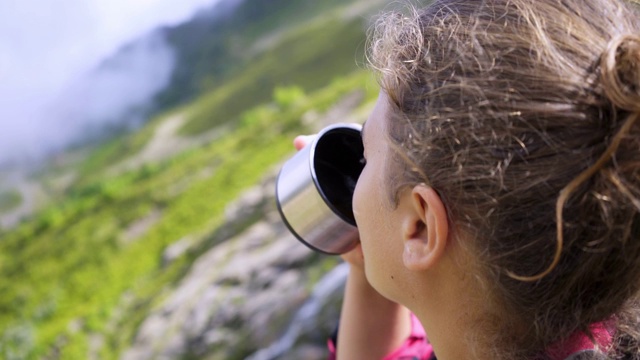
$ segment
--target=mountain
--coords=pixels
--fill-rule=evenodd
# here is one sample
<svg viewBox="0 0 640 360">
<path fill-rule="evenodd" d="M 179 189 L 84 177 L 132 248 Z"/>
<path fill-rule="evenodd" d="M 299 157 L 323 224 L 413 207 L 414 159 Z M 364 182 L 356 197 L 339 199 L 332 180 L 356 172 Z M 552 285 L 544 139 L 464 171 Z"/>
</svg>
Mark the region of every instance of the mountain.
<svg viewBox="0 0 640 360">
<path fill-rule="evenodd" d="M 320 2 L 307 0 L 294 2 L 282 0 L 268 1 L 252 0 L 236 1 L 222 2 L 207 11 L 200 12 L 189 22 L 162 30 L 168 41 L 176 51 L 178 62 L 169 87 L 158 97 L 160 104 L 173 106 L 192 98 L 197 94 L 217 86 L 223 81 L 232 77 L 239 71 L 246 69 L 252 59 L 265 46 L 260 44 L 293 28 L 302 25 L 325 10 L 333 8 L 337 5 L 353 3 L 334 0 Z"/>
<path fill-rule="evenodd" d="M 45 203 L 21 215 L 24 219 L 0 231 L 0 359 L 219 359 L 324 358 L 324 343 L 336 322 L 344 273 L 338 258 L 316 254 L 295 240 L 280 223 L 273 198 L 274 178 L 282 162 L 293 153 L 291 142 L 296 134 L 313 132 L 332 122 L 363 122 L 377 95 L 375 82 L 361 66 L 367 20 L 385 4 L 381 1 L 301 1 L 295 2 L 246 0 L 223 4 L 203 12 L 184 24 L 155 30 L 172 46 L 176 64 L 165 89 L 158 93 L 150 116 L 134 131 L 119 134 L 96 148 L 79 148 L 49 161 L 49 166 L 16 179 L 17 192 L 0 191 L 0 216 L 7 216 L 24 207 L 26 199 Z"/>
<path fill-rule="evenodd" d="M 194 95 L 209 91 L 216 108 L 208 119 L 196 120 L 184 130 L 191 134 L 206 130 L 220 123 L 233 121 L 246 109 L 271 99 L 273 88 L 277 86 L 297 85 L 305 91 L 312 91 L 326 85 L 331 79 L 354 71 L 363 60 L 364 38 L 361 2 L 331 0 L 322 2 L 307 0 L 294 2 L 283 0 L 265 2 L 260 0 L 245 0 L 236 4 L 230 15 L 214 22 L 211 18 L 215 12 L 201 14 L 188 23 L 163 30 L 166 38 L 176 51 L 177 63 L 169 87 L 157 96 L 156 101 L 160 108 L 173 107 L 193 98 Z"/>
</svg>

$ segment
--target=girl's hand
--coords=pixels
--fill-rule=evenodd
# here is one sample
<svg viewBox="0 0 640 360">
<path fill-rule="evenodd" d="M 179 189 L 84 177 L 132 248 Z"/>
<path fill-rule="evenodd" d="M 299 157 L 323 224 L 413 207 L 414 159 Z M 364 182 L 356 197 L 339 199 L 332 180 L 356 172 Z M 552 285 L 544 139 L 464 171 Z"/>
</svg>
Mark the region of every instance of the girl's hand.
<svg viewBox="0 0 640 360">
<path fill-rule="evenodd" d="M 316 135 L 299 135 L 294 139 L 293 143 L 296 150 L 301 150 L 303 147 L 312 142 Z"/>
</svg>

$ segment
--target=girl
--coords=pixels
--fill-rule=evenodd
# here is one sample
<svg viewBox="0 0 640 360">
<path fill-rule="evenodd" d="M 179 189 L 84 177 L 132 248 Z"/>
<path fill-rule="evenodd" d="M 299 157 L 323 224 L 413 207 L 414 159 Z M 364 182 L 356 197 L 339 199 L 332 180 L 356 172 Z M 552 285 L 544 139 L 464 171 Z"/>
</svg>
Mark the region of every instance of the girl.
<svg viewBox="0 0 640 360">
<path fill-rule="evenodd" d="M 410 355 L 420 359 L 456 360 L 461 359 L 640 359 L 640 25 L 633 6 L 614 0 L 442 0 L 408 15 L 391 14 L 378 21 L 370 41 L 369 61 L 378 74 L 381 90 L 377 104 L 362 132 L 366 162 L 352 201 L 362 247 L 344 256 L 351 265 L 337 340 L 337 359 L 394 359 Z M 425 328 L 427 339 L 411 312 Z"/>
</svg>

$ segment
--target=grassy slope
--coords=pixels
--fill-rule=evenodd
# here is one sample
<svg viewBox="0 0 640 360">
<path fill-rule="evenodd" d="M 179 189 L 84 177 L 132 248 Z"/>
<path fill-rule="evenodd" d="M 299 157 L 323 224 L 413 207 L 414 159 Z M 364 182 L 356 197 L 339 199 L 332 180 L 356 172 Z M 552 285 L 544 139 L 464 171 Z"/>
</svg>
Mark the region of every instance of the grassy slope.
<svg viewBox="0 0 640 360">
<path fill-rule="evenodd" d="M 371 85 L 365 85 L 368 75 L 356 74 L 335 82 L 324 90 L 302 98 L 286 109 L 271 105 L 254 109 L 242 124 L 230 135 L 205 147 L 185 153 L 161 165 L 150 166 L 112 178 L 102 179 L 76 190 L 71 197 L 13 232 L 2 234 L 3 240 L 0 244 L 0 291 L 3 295 L 0 299 L 0 354 L 7 358 L 10 350 L 33 359 L 56 350 L 65 359 L 83 359 L 87 355 L 89 333 L 103 331 L 112 311 L 125 291 L 135 294 L 141 313 L 131 315 L 131 323 L 122 323 L 117 332 L 127 336 L 112 338 L 111 348 L 104 350 L 106 359 L 115 356 L 130 339 L 137 323 L 165 285 L 177 279 L 188 266 L 188 261 L 178 261 L 168 267 L 163 267 L 160 260 L 163 248 L 186 235 L 213 231 L 220 224 L 225 205 L 239 194 L 241 190 L 256 183 L 267 170 L 291 151 L 291 140 L 294 134 L 305 131 L 299 120 L 303 113 L 312 109 L 322 110 L 349 91 L 359 87 L 369 92 L 368 99 L 374 98 Z M 122 231 L 134 221 L 148 214 L 153 208 L 162 212 L 162 219 L 139 239 L 128 244 L 121 241 Z M 207 169 L 214 170 L 210 176 L 197 176 Z M 185 184 L 183 191 L 175 191 L 176 184 Z M 69 328 L 74 323 L 78 325 L 75 330 Z"/>
<path fill-rule="evenodd" d="M 165 287 L 178 280 L 188 268 L 191 261 L 214 243 L 203 244 L 168 266 L 162 266 L 161 255 L 166 246 L 186 236 L 211 234 L 222 223 L 224 207 L 244 189 L 256 183 L 264 173 L 291 151 L 291 139 L 296 133 L 307 132 L 300 120 L 305 111 L 323 111 L 345 94 L 356 89 L 364 89 L 368 101 L 375 99 L 375 87 L 362 69 L 353 72 L 355 60 L 353 44 L 362 42 L 363 28 L 359 21 L 343 23 L 323 19 L 286 38 L 280 47 L 261 54 L 253 67 L 221 87 L 170 113 L 184 112 L 189 120 L 184 132 L 197 132 L 215 125 L 205 114 L 215 114 L 236 124 L 231 133 L 214 143 L 182 154 L 161 164 L 151 165 L 113 177 L 105 176 L 104 169 L 142 148 L 153 132 L 154 128 L 170 114 L 159 116 L 138 132 L 115 140 L 94 152 L 80 170 L 80 180 L 67 197 L 13 231 L 0 233 L 0 330 L 0 359 L 35 359 L 49 356 L 67 359 L 85 359 L 89 350 L 89 337 L 94 333 L 104 333 L 106 341 L 101 354 L 103 358 L 115 358 L 130 341 L 136 329 Z M 138 239 L 128 243 L 122 240 L 124 229 L 155 210 L 161 214 L 160 220 Z M 116 327 L 106 328 L 125 292 L 134 297 Z M 296 58 L 292 66 L 282 66 L 287 60 Z M 335 56 L 328 46 L 345 56 Z M 280 95 L 273 101 L 274 86 Z M 336 78 L 329 85 L 322 86 L 331 78 Z"/>
<path fill-rule="evenodd" d="M 263 53 L 237 77 L 225 82 L 217 89 L 208 94 L 200 107 L 194 108 L 189 121 L 182 129 L 182 134 L 197 134 L 223 123 L 236 121 L 245 109 L 269 100 L 275 86 L 297 85 L 307 91 L 313 91 L 327 82 L 327 76 L 336 77 L 349 73 L 357 68 L 356 59 L 362 59 L 364 32 L 364 26 L 360 18 L 346 22 L 329 18 L 320 20 L 298 30 L 283 40 L 278 46 Z"/>
<path fill-rule="evenodd" d="M 190 103 L 158 116 L 139 131 L 114 140 L 93 152 L 78 170 L 79 179 L 66 198 L 16 229 L 0 235 L 0 359 L 35 359 L 45 357 L 71 359 L 86 359 L 92 334 L 103 333 L 106 345 L 101 350 L 102 358 L 115 358 L 131 340 L 137 327 L 166 287 L 178 280 L 187 271 L 192 260 L 215 243 L 208 240 L 168 266 L 162 264 L 161 254 L 168 245 L 188 235 L 207 239 L 222 222 L 224 207 L 244 189 L 254 184 L 275 164 L 292 151 L 291 140 L 295 134 L 308 131 L 299 120 L 306 111 L 324 111 L 342 96 L 356 89 L 364 89 L 367 101 L 375 98 L 375 87 L 366 73 L 354 66 L 365 35 L 361 20 L 346 22 L 324 18 L 303 26 L 295 35 L 286 36 L 278 45 L 254 58 L 252 66 Z M 233 122 L 235 126 L 227 136 L 206 146 L 188 151 L 160 164 L 149 165 L 115 176 L 108 176 L 103 170 L 140 150 L 151 137 L 158 124 L 177 112 L 184 113 L 188 120 L 183 133 L 196 133 L 225 122 Z M 134 241 L 124 241 L 123 234 L 130 225 L 151 213 L 160 213 L 160 220 Z M 124 312 L 115 324 L 112 319 L 116 308 Z M 125 292 L 131 300 L 121 306 Z"/>
<path fill-rule="evenodd" d="M 256 42 L 273 33 L 280 33 L 285 30 L 306 23 L 323 12 L 329 11 L 359 0 L 301 0 L 293 2 L 289 0 L 242 0 L 232 13 L 225 17 L 214 19 L 221 9 L 215 9 L 209 14 L 204 14 L 187 23 L 166 29 L 166 37 L 176 50 L 178 67 L 172 78 L 170 86 L 158 96 L 157 100 L 163 108 L 175 106 L 200 94 L 218 87 L 221 81 L 226 81 L 236 76 L 238 71 L 242 71 L 253 63 L 253 51 L 246 51 L 253 48 Z"/>
</svg>

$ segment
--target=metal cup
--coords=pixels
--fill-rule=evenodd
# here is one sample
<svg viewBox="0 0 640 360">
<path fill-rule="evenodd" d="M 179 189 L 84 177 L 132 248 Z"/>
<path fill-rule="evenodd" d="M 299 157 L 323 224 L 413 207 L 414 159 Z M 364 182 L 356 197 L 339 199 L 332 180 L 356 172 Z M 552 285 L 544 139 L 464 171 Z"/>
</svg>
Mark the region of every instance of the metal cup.
<svg viewBox="0 0 640 360">
<path fill-rule="evenodd" d="M 315 251 L 333 255 L 346 253 L 357 245 L 359 239 L 352 207 L 352 198 L 356 183 L 364 166 L 361 133 L 361 124 L 335 124 L 322 129 L 313 141 L 298 152 L 284 164 L 277 178 L 276 185 L 276 200 L 281 217 L 288 228 L 300 241 Z"/>
</svg>

